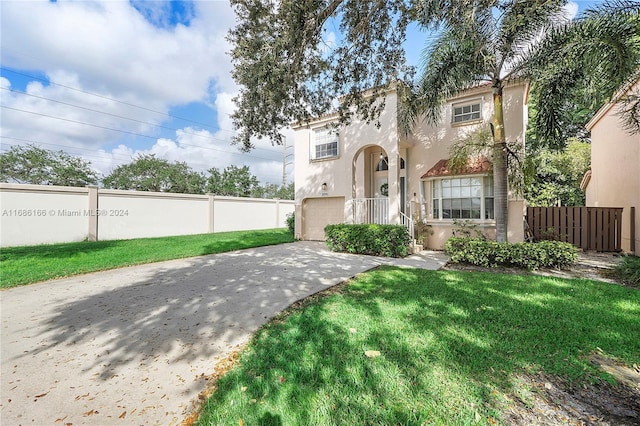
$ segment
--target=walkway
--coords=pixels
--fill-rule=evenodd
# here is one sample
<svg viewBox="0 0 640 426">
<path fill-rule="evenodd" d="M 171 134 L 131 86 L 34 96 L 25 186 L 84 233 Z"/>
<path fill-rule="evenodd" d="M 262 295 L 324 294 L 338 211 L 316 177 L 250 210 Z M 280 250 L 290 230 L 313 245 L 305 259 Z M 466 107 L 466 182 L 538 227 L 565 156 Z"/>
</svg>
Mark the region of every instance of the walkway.
<svg viewBox="0 0 640 426">
<path fill-rule="evenodd" d="M 227 356 L 273 316 L 296 301 L 382 264 L 389 264 L 438 269 L 447 259 L 442 253 L 426 252 L 403 259 L 394 260 L 329 252 L 322 242 L 298 242 L 287 244 L 112 270 L 0 291 L 1 323 L 1 379 L 0 424 L 39 424 L 80 425 L 179 424 L 206 383 L 205 378 L 214 372 L 217 361 Z"/>
</svg>

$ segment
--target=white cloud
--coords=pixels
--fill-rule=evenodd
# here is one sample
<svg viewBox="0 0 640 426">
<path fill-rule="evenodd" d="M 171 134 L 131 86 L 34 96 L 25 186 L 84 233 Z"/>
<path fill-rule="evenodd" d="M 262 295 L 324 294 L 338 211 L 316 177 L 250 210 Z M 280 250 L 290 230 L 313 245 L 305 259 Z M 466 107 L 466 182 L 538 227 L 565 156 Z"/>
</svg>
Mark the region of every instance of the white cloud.
<svg viewBox="0 0 640 426">
<path fill-rule="evenodd" d="M 578 3 L 569 1 L 564 7 L 563 7 L 565 19 L 569 20 L 573 20 L 577 15 L 578 13 L 579 7 Z"/>
<path fill-rule="evenodd" d="M 231 77 L 231 63 L 226 53 L 231 49 L 225 37 L 236 20 L 228 2 L 212 1 L 197 1 L 189 12 L 189 24 L 170 26 L 165 4 L 139 4 L 147 18 L 158 25 L 154 25 L 128 2 L 103 0 L 91 2 L 60 1 L 53 3 L 46 1 L 1 1 L 2 67 L 42 73 L 59 85 L 31 81 L 26 88 L 26 95 L 1 89 L 2 104 L 1 139 L 5 145 L 36 142 L 49 149 L 62 149 L 91 161 L 103 175 L 139 154 L 152 153 L 172 161 L 184 161 L 197 170 L 205 170 L 211 167 L 223 168 L 231 164 L 248 165 L 261 181 L 280 182 L 282 148 L 260 142 L 257 149 L 247 155 L 240 155 L 237 147 L 230 145 L 232 124 L 230 117 L 234 107 L 232 98 L 237 89 Z M 187 127 L 174 131 L 170 139 L 160 137 L 162 130 L 156 125 L 166 125 L 168 116 L 154 112 L 168 113 L 172 107 L 199 102 L 216 110 L 218 132 Z M 16 76 L 9 72 L 0 81 L 0 88 L 15 88 Z M 113 99 L 146 108 L 136 108 Z M 85 92 L 95 93 L 102 97 L 93 96 Z M 115 143 L 117 148 L 106 149 Z"/>
<path fill-rule="evenodd" d="M 233 14 L 226 2 L 212 2 L 196 3 L 199 9 L 215 8 L 218 16 L 217 21 L 209 22 L 196 18 L 188 28 L 182 25 L 167 29 L 158 28 L 147 22 L 137 10 L 124 1 L 78 2 L 33 2 L 7 1 L 2 3 L 3 64 L 24 69 L 40 69 L 49 74 L 58 70 L 76 72 L 83 88 L 90 91 L 107 92 L 116 97 L 132 96 L 137 99 L 142 96 L 149 100 L 175 104 L 206 99 L 210 81 L 213 77 L 222 90 L 230 90 L 233 84 L 228 76 L 231 66 L 225 52 L 229 49 L 225 37 L 228 27 L 233 24 Z"/>
<path fill-rule="evenodd" d="M 153 154 L 157 157 L 172 161 L 178 161 L 185 162 L 194 169 L 203 172 L 214 167 L 221 170 L 229 165 L 248 166 L 253 174 L 257 176 L 261 182 L 278 183 L 282 180 L 282 147 L 263 148 L 244 154 L 229 144 L 229 138 L 219 132 L 211 133 L 205 130 L 198 130 L 191 128 L 177 130 L 175 139 L 160 138 L 150 148 L 134 150 L 122 144 L 110 152 L 101 151 L 101 167 L 97 168 L 99 172 L 105 175 L 118 165 L 125 163 L 139 155 Z M 290 165 L 287 175 L 292 176 Z"/>
</svg>

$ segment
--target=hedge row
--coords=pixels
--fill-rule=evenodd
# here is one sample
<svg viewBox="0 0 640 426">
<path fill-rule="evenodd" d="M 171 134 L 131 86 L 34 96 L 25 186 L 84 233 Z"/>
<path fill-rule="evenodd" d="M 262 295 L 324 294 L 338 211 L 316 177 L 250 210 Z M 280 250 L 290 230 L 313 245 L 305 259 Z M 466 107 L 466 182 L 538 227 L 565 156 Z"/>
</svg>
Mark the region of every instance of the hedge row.
<svg viewBox="0 0 640 426">
<path fill-rule="evenodd" d="M 555 241 L 543 241 L 532 243 L 501 243 L 468 237 L 452 237 L 445 243 L 445 250 L 453 263 L 467 263 L 487 267 L 500 265 L 505 266 L 514 266 L 532 270 L 540 268 L 562 268 L 573 264 L 577 259 L 577 248 L 568 243 Z"/>
<path fill-rule="evenodd" d="M 409 250 L 410 238 L 405 227 L 401 225 L 352 224 L 337 224 L 333 225 L 328 225 L 324 228 L 326 239 L 326 243 L 331 251 L 390 257 L 403 257 L 407 255 Z"/>
</svg>

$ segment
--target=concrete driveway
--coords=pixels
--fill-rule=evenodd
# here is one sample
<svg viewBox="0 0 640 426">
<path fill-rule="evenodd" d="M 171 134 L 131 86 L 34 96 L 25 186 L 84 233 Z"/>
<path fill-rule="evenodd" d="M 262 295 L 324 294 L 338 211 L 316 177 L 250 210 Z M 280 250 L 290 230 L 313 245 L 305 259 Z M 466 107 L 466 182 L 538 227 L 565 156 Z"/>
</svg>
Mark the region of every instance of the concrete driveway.
<svg viewBox="0 0 640 426">
<path fill-rule="evenodd" d="M 206 384 L 205 378 L 214 372 L 218 361 L 225 358 L 273 316 L 296 301 L 384 263 L 438 269 L 446 260 L 443 254 L 426 252 L 406 259 L 394 260 L 329 252 L 322 242 L 297 242 L 287 244 L 125 268 L 41 283 L 0 292 L 1 322 L 1 367 L 0 424 L 5 425 L 158 424 L 167 425 L 180 423 Z"/>
</svg>

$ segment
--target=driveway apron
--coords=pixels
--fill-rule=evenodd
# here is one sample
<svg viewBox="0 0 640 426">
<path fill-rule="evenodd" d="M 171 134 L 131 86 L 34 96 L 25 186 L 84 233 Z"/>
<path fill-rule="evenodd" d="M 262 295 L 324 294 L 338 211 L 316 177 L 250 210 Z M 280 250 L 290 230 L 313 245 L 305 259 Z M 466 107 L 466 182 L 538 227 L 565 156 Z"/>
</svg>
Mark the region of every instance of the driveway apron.
<svg viewBox="0 0 640 426">
<path fill-rule="evenodd" d="M 322 242 L 299 242 L 131 267 L 46 282 L 7 290 L 0 292 L 1 344 L 0 424 L 4 425 L 161 424 L 179 424 L 206 385 L 206 378 L 214 372 L 217 363 L 247 341 L 258 328 L 293 302 L 334 285 L 381 264 L 395 264 L 389 259 L 329 252 Z M 446 260 L 442 254 L 428 254 L 395 261 L 400 265 L 438 269 Z"/>
</svg>

